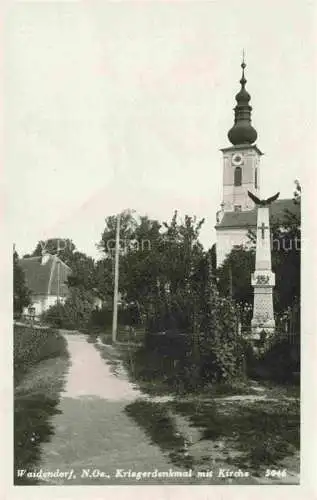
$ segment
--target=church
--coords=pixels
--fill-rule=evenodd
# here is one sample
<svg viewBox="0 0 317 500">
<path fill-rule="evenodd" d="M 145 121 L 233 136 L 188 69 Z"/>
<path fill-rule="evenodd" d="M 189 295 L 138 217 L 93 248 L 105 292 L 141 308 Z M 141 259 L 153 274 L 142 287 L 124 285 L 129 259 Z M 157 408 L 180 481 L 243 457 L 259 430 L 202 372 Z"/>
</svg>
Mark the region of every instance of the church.
<svg viewBox="0 0 317 500">
<path fill-rule="evenodd" d="M 222 149 L 223 161 L 223 191 L 221 207 L 216 216 L 216 249 L 217 267 L 221 266 L 227 256 L 234 247 L 243 245 L 247 247 L 251 244 L 247 233 L 256 229 L 256 221 L 257 213 L 255 205 L 248 195 L 248 190 L 261 199 L 261 160 L 262 152 L 256 143 L 257 133 L 251 122 L 251 114 L 252 108 L 249 103 L 251 98 L 246 89 L 245 69 L 246 65 L 244 59 L 242 63 L 242 76 L 240 81 L 241 87 L 235 98 L 237 103 L 235 108 L 234 126 L 228 131 L 228 138 L 231 145 Z M 270 205 L 270 223 L 282 220 L 286 210 L 293 213 L 299 209 L 292 199 L 279 199 Z"/>
</svg>

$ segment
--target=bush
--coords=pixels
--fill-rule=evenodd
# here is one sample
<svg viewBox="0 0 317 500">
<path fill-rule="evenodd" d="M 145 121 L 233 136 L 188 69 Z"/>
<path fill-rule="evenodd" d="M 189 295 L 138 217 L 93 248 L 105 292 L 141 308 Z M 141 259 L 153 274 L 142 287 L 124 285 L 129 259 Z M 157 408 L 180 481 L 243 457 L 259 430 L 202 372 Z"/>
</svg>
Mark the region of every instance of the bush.
<svg viewBox="0 0 317 500">
<path fill-rule="evenodd" d="M 96 309 L 92 310 L 90 320 L 90 326 L 97 326 L 105 328 L 111 328 L 113 320 L 113 311 L 111 307 L 105 307 L 101 309 Z M 128 308 L 118 307 L 118 325 L 125 326 L 139 325 L 139 323 L 135 321 Z"/>
<path fill-rule="evenodd" d="M 48 309 L 42 316 L 42 321 L 51 325 L 57 328 L 73 329 L 84 328 L 89 324 L 94 306 L 94 297 L 92 293 L 79 288 L 72 288 L 70 297 L 65 302 L 65 304 L 58 303 Z"/>
<path fill-rule="evenodd" d="M 28 327 L 14 325 L 14 379 L 15 385 L 17 385 L 26 372 L 35 364 L 42 360 L 62 356 L 66 357 L 68 356 L 65 339 L 56 331 L 49 329 L 36 329 Z"/>
<path fill-rule="evenodd" d="M 210 285 L 205 298 L 199 303 L 196 297 L 191 296 L 189 301 L 181 301 L 179 296 L 178 307 L 173 307 L 173 299 L 169 310 L 161 307 L 157 308 L 159 314 L 151 316 L 151 329 L 156 327 L 156 332 L 147 331 L 142 347 L 134 353 L 134 372 L 136 377 L 144 381 L 162 382 L 168 387 L 178 391 L 192 391 L 214 382 L 231 384 L 245 378 L 245 344 L 237 329 L 237 313 L 233 301 L 220 297 L 214 285 Z"/>
<path fill-rule="evenodd" d="M 209 381 L 216 382 L 230 382 L 244 376 L 244 343 L 237 330 L 237 323 L 236 319 L 237 315 L 233 301 L 220 296 L 214 285 L 212 285 L 206 304 L 205 317 L 203 323 L 203 329 L 204 333 L 200 336 L 201 356 L 201 366 L 203 378 Z"/>
<path fill-rule="evenodd" d="M 171 297 L 169 303 L 165 301 L 156 301 L 155 308 L 148 316 L 147 321 L 147 331 L 151 333 L 155 333 L 167 331 L 171 331 L 190 332 L 191 328 L 191 310 L 192 308 L 187 297 L 175 294 L 175 296 Z"/>
<path fill-rule="evenodd" d="M 280 383 L 293 383 L 298 381 L 295 374 L 300 373 L 300 342 L 299 337 L 295 337 L 293 343 L 288 339 L 280 339 L 276 340 L 262 358 L 254 365 L 254 375 L 264 379 Z"/>
<path fill-rule="evenodd" d="M 20 478 L 16 476 L 17 469 L 24 469 L 30 471 L 37 465 L 41 457 L 41 443 L 49 440 L 53 433 L 52 416 L 60 412 L 58 405 L 62 388 L 64 384 L 64 377 L 68 364 L 68 354 L 66 340 L 57 332 L 50 329 L 38 329 L 14 325 L 14 383 L 15 387 L 14 408 L 14 454 L 15 484 L 36 484 L 37 480 L 32 480 L 25 477 Z M 30 369 L 35 368 L 37 364 L 48 359 L 53 359 L 53 363 L 46 363 L 51 368 L 44 370 L 34 370 L 26 378 L 28 383 L 24 384 L 24 377 Z"/>
</svg>

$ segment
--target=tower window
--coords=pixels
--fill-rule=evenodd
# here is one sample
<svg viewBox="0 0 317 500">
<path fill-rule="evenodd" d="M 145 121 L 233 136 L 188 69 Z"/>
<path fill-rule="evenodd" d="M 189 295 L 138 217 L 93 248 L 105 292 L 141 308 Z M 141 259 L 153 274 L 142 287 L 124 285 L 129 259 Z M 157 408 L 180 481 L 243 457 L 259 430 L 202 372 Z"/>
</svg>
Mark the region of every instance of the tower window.
<svg viewBox="0 0 317 500">
<path fill-rule="evenodd" d="M 255 184 L 255 189 L 258 189 L 258 171 L 256 167 L 255 169 L 255 182 L 254 180 Z"/>
<path fill-rule="evenodd" d="M 242 184 L 242 170 L 239 166 L 235 168 L 234 175 L 234 186 L 241 186 Z"/>
<path fill-rule="evenodd" d="M 236 212 L 240 212 L 241 210 L 241 205 L 234 205 L 234 211 Z"/>
</svg>

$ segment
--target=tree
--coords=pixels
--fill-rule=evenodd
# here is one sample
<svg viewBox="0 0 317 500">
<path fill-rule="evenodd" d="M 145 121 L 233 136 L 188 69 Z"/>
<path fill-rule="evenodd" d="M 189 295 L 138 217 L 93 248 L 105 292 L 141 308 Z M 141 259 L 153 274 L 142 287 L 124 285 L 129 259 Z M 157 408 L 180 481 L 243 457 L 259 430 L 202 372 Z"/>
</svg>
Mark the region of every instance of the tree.
<svg viewBox="0 0 317 500">
<path fill-rule="evenodd" d="M 144 216 L 137 219 L 134 224 L 133 232 L 126 232 L 121 233 L 121 238 L 125 243 L 125 248 L 120 259 L 120 273 L 119 288 L 125 299 L 128 303 L 133 302 L 139 304 L 139 307 L 144 311 L 147 303 L 153 295 L 157 296 L 158 288 L 162 288 L 165 282 L 162 278 L 162 264 L 159 259 L 159 253 L 162 243 L 160 231 L 160 223 L 145 216 Z"/>
<path fill-rule="evenodd" d="M 301 191 L 302 191 L 300 183 L 298 180 L 295 180 L 294 182 L 295 186 L 293 196 L 294 194 L 294 201 L 296 204 L 300 204 L 301 200 Z M 301 222 L 299 221 L 298 221 L 299 223 Z"/>
<path fill-rule="evenodd" d="M 188 285 L 188 281 L 192 268 L 192 263 L 203 256 L 203 249 L 198 240 L 199 230 L 204 221 L 197 221 L 195 217 L 185 216 L 184 220 L 179 220 L 177 212 L 175 212 L 170 222 L 161 223 L 146 216 L 137 216 L 134 211 L 129 210 L 121 213 L 120 246 L 120 270 L 119 289 L 126 303 L 134 303 L 138 305 L 141 315 L 146 316 L 149 321 L 166 314 L 167 309 L 171 306 L 171 301 L 181 301 L 182 292 Z M 116 216 L 106 218 L 106 226 L 99 247 L 104 250 L 105 257 L 104 262 L 107 267 L 112 260 L 113 254 L 112 248 L 115 242 Z"/>
<path fill-rule="evenodd" d="M 137 216 L 133 210 L 126 210 L 120 214 L 120 260 L 119 265 L 120 269 L 119 290 L 125 304 L 134 303 L 140 310 L 144 297 L 148 296 L 153 286 L 153 281 L 155 278 L 153 275 L 153 267 L 150 263 L 155 245 L 160 226 L 158 222 L 150 220 L 147 216 L 141 217 Z M 114 273 L 114 261 L 117 215 L 112 215 L 105 218 L 105 228 L 102 234 L 101 240 L 96 246 L 104 252 L 104 258 L 97 262 L 96 270 L 97 276 L 98 288 L 103 290 L 103 295 L 109 299 L 113 297 Z"/>
<path fill-rule="evenodd" d="M 283 311 L 288 307 L 292 307 L 294 301 L 299 301 L 300 295 L 300 280 L 301 258 L 301 250 L 300 246 L 301 238 L 300 220 L 298 214 L 287 212 L 282 226 L 275 223 L 272 228 L 273 238 L 272 268 L 276 275 L 276 284 L 274 297 L 275 307 L 276 311 Z"/>
<path fill-rule="evenodd" d="M 135 216 L 133 210 L 126 210 L 120 213 L 120 249 L 123 254 L 127 251 L 127 246 L 134 240 L 135 232 L 138 222 Z M 102 234 L 101 241 L 97 244 L 97 248 L 103 251 L 107 259 L 108 258 L 112 258 L 115 248 L 116 233 L 117 219 L 117 215 L 112 215 L 105 218 L 105 228 Z"/>
<path fill-rule="evenodd" d="M 95 262 L 95 287 L 98 291 L 98 296 L 108 303 L 112 302 L 113 296 L 114 282 L 113 265 L 110 259 L 103 259 Z"/>
<path fill-rule="evenodd" d="M 141 249 L 137 253 L 129 255 L 126 261 L 129 271 L 126 282 L 132 276 L 133 288 L 129 288 L 128 295 L 141 303 L 149 319 L 154 315 L 158 321 L 163 316 L 170 321 L 178 317 L 180 322 L 184 325 L 191 309 L 188 298 L 190 287 L 190 281 L 203 254 L 203 248 L 198 239 L 200 228 L 204 221 L 197 221 L 195 217 L 185 216 L 184 220 L 179 220 L 176 210 L 170 222 L 165 222 L 161 225 L 156 221 L 146 220 L 147 231 L 143 232 L 143 237 L 151 240 L 151 251 L 145 251 Z M 136 233 L 145 228 L 145 219 Z"/>
<path fill-rule="evenodd" d="M 94 259 L 81 252 L 76 251 L 72 254 L 70 262 L 69 262 L 72 272 L 68 279 L 68 285 L 72 287 L 81 287 L 87 290 L 92 290 L 96 286 L 95 265 Z"/>
<path fill-rule="evenodd" d="M 14 297 L 13 304 L 14 314 L 20 315 L 25 307 L 29 306 L 31 303 L 31 295 L 30 291 L 26 285 L 24 272 L 18 262 L 19 258 L 17 253 L 14 249 L 13 258 L 13 285 Z"/>
<path fill-rule="evenodd" d="M 53 255 L 57 255 L 63 262 L 71 267 L 72 257 L 73 259 L 73 254 L 76 248 L 72 240 L 68 238 L 50 238 L 46 240 L 40 240 L 37 244 L 35 249 L 31 255 L 33 257 L 38 256 L 42 256 L 45 252 Z"/>
<path fill-rule="evenodd" d="M 210 249 L 209 248 L 208 253 L 210 257 L 211 261 L 211 265 L 214 273 L 217 267 L 217 263 L 216 248 L 216 243 L 214 243 Z"/>
<path fill-rule="evenodd" d="M 217 270 L 218 286 L 221 296 L 231 296 L 235 301 L 245 303 L 252 303 L 253 299 L 253 288 L 251 285 L 251 274 L 254 270 L 255 262 L 255 253 L 254 249 L 247 249 L 242 245 L 234 248 L 226 258 L 221 267 Z"/>
</svg>

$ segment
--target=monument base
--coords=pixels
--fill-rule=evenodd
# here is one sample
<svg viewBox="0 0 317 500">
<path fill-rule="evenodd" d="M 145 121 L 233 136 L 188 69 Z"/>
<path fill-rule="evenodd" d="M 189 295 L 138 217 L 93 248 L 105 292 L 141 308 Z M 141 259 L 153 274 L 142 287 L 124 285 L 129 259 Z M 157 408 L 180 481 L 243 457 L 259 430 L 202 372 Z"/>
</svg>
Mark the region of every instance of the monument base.
<svg viewBox="0 0 317 500">
<path fill-rule="evenodd" d="M 275 332 L 275 322 L 273 319 L 269 320 L 267 320 L 264 322 L 258 319 L 259 318 L 253 318 L 251 322 L 251 327 L 252 337 L 260 339 L 262 336 L 268 337 L 274 334 Z"/>
<path fill-rule="evenodd" d="M 249 337 L 252 347 L 253 351 L 256 355 L 260 355 L 265 353 L 268 348 L 275 333 L 275 320 L 269 320 L 262 322 L 257 319 L 253 319 L 251 322 L 251 333 Z"/>
</svg>

